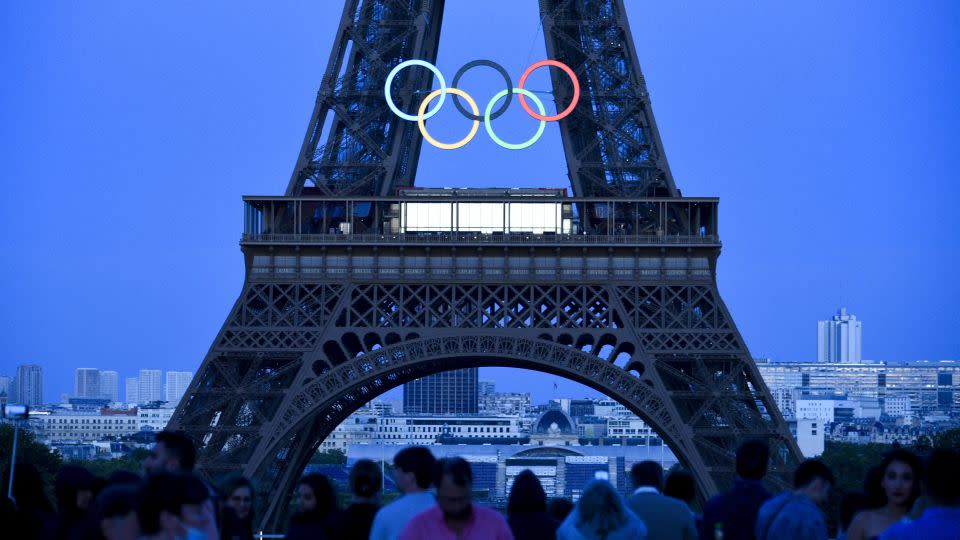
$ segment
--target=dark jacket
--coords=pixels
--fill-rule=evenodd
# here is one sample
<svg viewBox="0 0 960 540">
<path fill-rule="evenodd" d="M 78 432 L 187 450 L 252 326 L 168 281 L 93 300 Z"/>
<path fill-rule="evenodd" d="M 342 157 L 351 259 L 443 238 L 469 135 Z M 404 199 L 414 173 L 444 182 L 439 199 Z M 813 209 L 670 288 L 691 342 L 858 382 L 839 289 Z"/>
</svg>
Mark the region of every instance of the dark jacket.
<svg viewBox="0 0 960 540">
<path fill-rule="evenodd" d="M 755 540 L 754 529 L 759 508 L 772 496 L 763 485 L 761 481 L 736 478 L 734 489 L 713 497 L 706 503 L 699 533 L 701 540 L 713 540 L 717 522 L 722 524 L 724 540 Z"/>
<path fill-rule="evenodd" d="M 374 503 L 353 503 L 341 512 L 335 512 L 329 519 L 327 523 L 328 537 L 340 540 L 368 540 L 374 518 L 380 506 Z"/>
</svg>

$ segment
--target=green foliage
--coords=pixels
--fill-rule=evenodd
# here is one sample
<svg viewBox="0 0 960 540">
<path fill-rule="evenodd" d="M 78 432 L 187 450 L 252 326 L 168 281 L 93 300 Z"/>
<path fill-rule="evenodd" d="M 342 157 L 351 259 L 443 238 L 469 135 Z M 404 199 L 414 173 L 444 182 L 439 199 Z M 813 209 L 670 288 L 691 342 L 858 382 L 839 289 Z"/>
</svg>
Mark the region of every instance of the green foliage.
<svg viewBox="0 0 960 540">
<path fill-rule="evenodd" d="M 960 429 L 951 429 L 953 430 L 948 430 L 935 434 L 933 440 L 933 447 L 940 449 L 940 448 L 947 449 L 960 450 Z"/>
<path fill-rule="evenodd" d="M 60 455 L 38 441 L 32 432 L 21 427 L 18 434 L 16 463 L 30 463 L 37 467 L 43 479 L 48 498 L 52 501 L 54 478 L 62 463 Z M 5 423 L 0 425 L 0 471 L 4 477 L 9 474 L 10 462 L 14 431 L 13 425 Z M 4 494 L 7 487 L 4 485 Z"/>
<path fill-rule="evenodd" d="M 317 465 L 345 465 L 347 461 L 346 455 L 344 451 L 339 449 L 332 449 L 321 452 L 320 451 L 316 452 L 310 460 L 308 464 Z"/>
<path fill-rule="evenodd" d="M 79 461 L 71 462 L 70 464 L 87 468 L 92 474 L 104 478 L 108 478 L 114 471 L 125 471 L 140 475 L 141 471 L 141 466 L 144 459 L 149 455 L 149 450 L 138 448 L 132 451 L 129 455 L 114 459 L 104 460 Z"/>
</svg>

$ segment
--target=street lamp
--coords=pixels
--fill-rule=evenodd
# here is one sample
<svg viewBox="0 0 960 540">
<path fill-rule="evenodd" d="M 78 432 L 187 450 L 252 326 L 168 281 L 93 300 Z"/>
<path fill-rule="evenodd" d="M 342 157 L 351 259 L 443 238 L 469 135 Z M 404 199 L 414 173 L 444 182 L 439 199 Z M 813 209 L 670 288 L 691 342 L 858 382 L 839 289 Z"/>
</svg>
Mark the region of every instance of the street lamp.
<svg viewBox="0 0 960 540">
<path fill-rule="evenodd" d="M 8 405 L 3 406 L 3 417 L 12 421 L 14 425 L 14 435 L 11 453 L 10 474 L 8 489 L 8 498 L 15 503 L 13 495 L 14 471 L 20 421 L 29 417 L 29 407 L 25 405 Z"/>
</svg>

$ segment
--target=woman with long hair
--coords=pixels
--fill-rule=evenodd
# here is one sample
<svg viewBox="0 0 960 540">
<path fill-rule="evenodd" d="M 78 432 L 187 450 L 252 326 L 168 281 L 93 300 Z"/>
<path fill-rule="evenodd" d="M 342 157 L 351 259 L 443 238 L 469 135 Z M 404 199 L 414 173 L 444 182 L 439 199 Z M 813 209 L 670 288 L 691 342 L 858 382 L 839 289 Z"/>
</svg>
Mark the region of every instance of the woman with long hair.
<svg viewBox="0 0 960 540">
<path fill-rule="evenodd" d="M 509 526 L 516 540 L 555 540 L 559 522 L 555 521 L 547 512 L 547 502 L 545 492 L 539 480 L 531 470 L 525 469 L 515 477 L 508 500 L 507 513 Z"/>
<path fill-rule="evenodd" d="M 874 540 L 888 528 L 900 521 L 907 515 L 920 493 L 920 477 L 922 469 L 920 459 L 910 451 L 903 449 L 897 449 L 885 454 L 871 483 L 867 487 L 872 509 L 862 511 L 855 516 L 846 535 L 847 540 Z"/>
<path fill-rule="evenodd" d="M 349 482 L 352 495 L 352 502 L 343 511 L 333 515 L 328 521 L 328 536 L 342 540 L 367 540 L 370 536 L 373 521 L 380 507 L 380 495 L 383 479 L 380 467 L 373 461 L 366 459 L 360 459 L 351 469 L 349 476 Z"/>
<path fill-rule="evenodd" d="M 253 536 L 254 502 L 254 488 L 252 482 L 242 475 L 230 475 L 220 486 L 220 499 L 221 503 L 220 514 L 221 540 L 250 540 Z"/>
<path fill-rule="evenodd" d="M 310 473 L 301 478 L 295 489 L 294 496 L 296 510 L 291 519 L 286 540 L 298 540 L 302 539 L 319 540 L 327 538 L 326 520 L 338 510 L 337 495 L 332 483 L 325 475 L 317 473 Z"/>
<path fill-rule="evenodd" d="M 645 540 L 647 536 L 647 529 L 643 523 L 625 504 L 622 498 L 608 481 L 595 479 L 588 483 L 580 499 L 571 513 L 557 531 L 557 539 L 564 540 Z"/>
</svg>

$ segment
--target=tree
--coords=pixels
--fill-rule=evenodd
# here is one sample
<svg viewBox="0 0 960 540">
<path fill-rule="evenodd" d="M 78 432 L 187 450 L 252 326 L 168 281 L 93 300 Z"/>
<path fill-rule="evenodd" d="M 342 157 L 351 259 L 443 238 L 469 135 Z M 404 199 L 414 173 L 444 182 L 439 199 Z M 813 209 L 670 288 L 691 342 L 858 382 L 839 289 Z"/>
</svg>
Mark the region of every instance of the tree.
<svg viewBox="0 0 960 540">
<path fill-rule="evenodd" d="M 345 451 L 338 449 L 329 449 L 329 450 L 316 452 L 310 460 L 308 464 L 319 465 L 345 465 L 347 461 Z"/>
<path fill-rule="evenodd" d="M 149 451 L 141 448 L 136 448 L 129 454 L 119 458 L 113 459 L 109 459 L 71 462 L 70 464 L 83 467 L 87 469 L 95 475 L 106 479 L 113 473 L 117 471 L 125 471 L 140 475 L 143 460 L 149 455 Z"/>
<path fill-rule="evenodd" d="M 933 447 L 940 449 L 951 449 L 955 450 L 960 449 L 960 429 L 952 429 L 935 434 L 933 440 Z"/>
<path fill-rule="evenodd" d="M 54 480 L 56 474 L 62 465 L 62 461 L 58 453 L 52 451 L 46 446 L 38 441 L 32 432 L 21 427 L 19 431 L 17 444 L 16 463 L 28 463 L 36 466 L 42 476 L 48 497 L 52 500 Z M 0 470 L 5 478 L 8 478 L 10 467 L 10 461 L 14 432 L 13 424 L 5 423 L 0 425 Z M 4 484 L 2 493 L 6 493 L 6 484 Z"/>
</svg>

